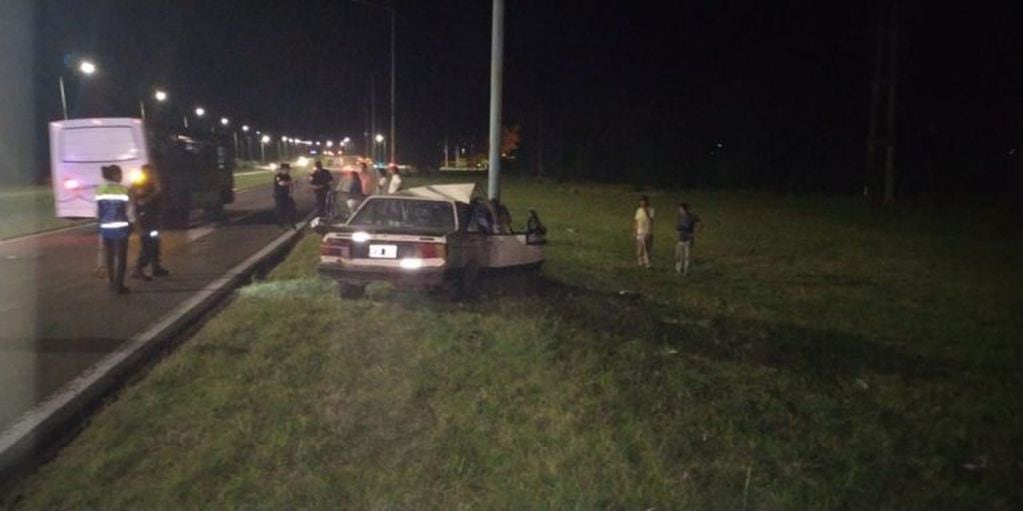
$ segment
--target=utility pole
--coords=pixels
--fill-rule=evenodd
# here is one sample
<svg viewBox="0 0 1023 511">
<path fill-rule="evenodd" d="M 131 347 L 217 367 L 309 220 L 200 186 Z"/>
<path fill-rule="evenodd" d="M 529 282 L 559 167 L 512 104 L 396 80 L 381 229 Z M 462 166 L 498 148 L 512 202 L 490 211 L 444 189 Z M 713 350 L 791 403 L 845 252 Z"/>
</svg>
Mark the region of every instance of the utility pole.
<svg viewBox="0 0 1023 511">
<path fill-rule="evenodd" d="M 870 89 L 870 103 L 867 147 L 863 195 L 865 199 L 871 200 L 873 194 L 877 192 L 876 165 L 876 153 L 878 142 L 879 117 L 878 112 L 881 94 L 881 84 L 883 69 L 884 47 L 884 14 L 883 7 L 878 16 L 878 21 L 876 29 L 875 56 L 875 64 Z"/>
<path fill-rule="evenodd" d="M 372 148 L 370 156 L 374 163 L 377 161 L 377 153 L 375 139 L 377 133 L 376 128 L 375 103 L 375 74 L 371 74 L 370 97 L 370 105 L 371 133 L 370 137 L 373 142 Z"/>
<path fill-rule="evenodd" d="M 449 156 L 448 139 L 449 138 L 445 137 L 444 142 L 444 167 L 448 167 L 449 165 Z"/>
<path fill-rule="evenodd" d="M 892 204 L 895 200 L 895 143 L 896 138 L 895 125 L 896 97 L 897 71 L 897 48 L 898 36 L 897 3 L 894 3 L 891 8 L 889 58 L 888 103 L 887 129 L 888 133 L 885 168 L 885 187 L 884 200 L 885 204 Z"/>
<path fill-rule="evenodd" d="M 542 176 L 543 162 L 543 104 L 541 101 L 539 108 L 537 127 L 537 152 L 536 175 L 538 178 Z"/>
<path fill-rule="evenodd" d="M 895 202 L 896 167 L 895 169 L 897 61 L 898 26 L 897 15 L 897 2 L 893 2 L 890 6 L 881 8 L 878 21 L 875 45 L 875 61 L 874 72 L 871 84 L 871 91 L 864 191 L 865 198 L 874 201 L 881 199 L 886 205 Z M 879 151 L 883 148 L 883 167 L 879 159 Z"/>
<path fill-rule="evenodd" d="M 493 0 L 492 28 L 490 119 L 489 128 L 489 154 L 488 199 L 498 199 L 500 195 L 499 182 L 501 150 L 501 115 L 503 68 L 504 0 Z"/>
</svg>

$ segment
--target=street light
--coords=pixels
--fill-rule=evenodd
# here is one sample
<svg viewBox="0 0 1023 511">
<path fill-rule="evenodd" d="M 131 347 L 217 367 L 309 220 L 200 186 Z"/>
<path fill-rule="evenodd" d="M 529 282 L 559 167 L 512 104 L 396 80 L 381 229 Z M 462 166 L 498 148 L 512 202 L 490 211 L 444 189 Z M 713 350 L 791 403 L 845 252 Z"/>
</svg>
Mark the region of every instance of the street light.
<svg viewBox="0 0 1023 511">
<path fill-rule="evenodd" d="M 201 118 L 206 114 L 205 109 L 201 107 L 197 107 L 194 112 L 196 116 Z"/>
<path fill-rule="evenodd" d="M 375 141 L 379 144 L 383 144 L 383 153 L 382 155 L 385 159 L 387 156 L 387 149 L 386 140 L 383 135 L 378 133 L 375 137 Z M 376 161 L 375 156 L 373 161 Z"/>
<path fill-rule="evenodd" d="M 261 161 L 264 165 L 266 163 L 265 152 L 265 144 L 270 143 L 270 137 L 267 135 L 263 135 L 260 139 Z"/>
<path fill-rule="evenodd" d="M 249 130 L 249 126 L 247 125 L 243 125 L 242 127 L 242 131 L 247 133 Z"/>
<path fill-rule="evenodd" d="M 91 75 L 95 73 L 97 68 L 96 68 L 95 64 L 86 60 L 82 60 L 79 65 L 79 71 L 86 75 Z"/>
<path fill-rule="evenodd" d="M 225 117 L 221 117 L 220 122 L 222 126 L 228 126 L 229 124 L 229 119 Z"/>
<path fill-rule="evenodd" d="M 165 102 L 168 98 L 168 94 L 164 91 L 160 89 L 156 89 L 153 96 L 157 102 L 161 103 Z M 139 103 L 140 115 L 142 119 L 146 119 L 145 100 L 140 98 Z"/>
<path fill-rule="evenodd" d="M 63 77 L 63 73 L 61 73 L 58 78 L 62 109 L 64 120 L 68 119 L 68 112 L 65 88 Z M 77 69 L 80 73 L 86 76 L 91 76 L 98 70 L 95 64 L 86 60 L 81 60 Z"/>
<path fill-rule="evenodd" d="M 396 105 L 395 93 L 396 89 L 395 85 L 396 81 L 395 36 L 395 12 L 394 8 L 365 0 L 352 0 L 354 2 L 382 9 L 387 11 L 390 17 L 390 41 L 391 65 L 390 76 L 391 80 L 390 87 L 390 137 L 392 141 L 390 159 L 392 163 L 396 162 L 396 136 L 395 127 Z"/>
</svg>

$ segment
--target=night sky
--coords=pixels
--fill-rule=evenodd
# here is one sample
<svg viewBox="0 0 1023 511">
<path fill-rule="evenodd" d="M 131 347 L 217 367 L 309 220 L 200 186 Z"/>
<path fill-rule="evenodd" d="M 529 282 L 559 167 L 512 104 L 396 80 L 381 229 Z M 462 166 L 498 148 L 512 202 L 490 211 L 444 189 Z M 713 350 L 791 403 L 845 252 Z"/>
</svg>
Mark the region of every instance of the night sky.
<svg viewBox="0 0 1023 511">
<path fill-rule="evenodd" d="M 629 166 L 659 169 L 662 174 L 687 165 L 713 165 L 712 158 L 775 176 L 767 181 L 785 182 L 798 172 L 823 172 L 841 190 L 861 181 L 875 29 L 880 1 L 848 2 L 564 2 L 507 0 L 505 123 L 522 125 L 522 161 L 532 161 L 541 108 L 543 112 L 545 161 L 553 165 L 594 167 L 594 175 L 610 179 L 633 172 Z M 39 113 L 46 120 L 60 115 L 55 80 L 65 54 L 94 58 L 102 71 L 95 79 L 68 84 L 73 115 L 136 115 L 138 97 L 149 97 L 157 84 L 169 90 L 176 116 L 200 103 L 215 117 L 225 115 L 277 134 L 323 139 L 350 136 L 360 142 L 365 128 L 372 76 L 376 83 L 377 131 L 386 133 L 388 118 L 388 17 L 385 11 L 349 1 L 261 2 L 240 1 L 112 1 L 41 1 L 38 22 Z M 912 186 L 914 171 L 934 160 L 934 146 L 943 146 L 942 160 L 997 161 L 1023 142 L 1023 4 L 903 2 L 901 8 L 899 107 L 900 162 Z M 490 1 L 392 1 L 397 12 L 399 157 L 428 166 L 439 162 L 444 138 L 483 145 L 486 139 L 489 71 Z"/>
</svg>

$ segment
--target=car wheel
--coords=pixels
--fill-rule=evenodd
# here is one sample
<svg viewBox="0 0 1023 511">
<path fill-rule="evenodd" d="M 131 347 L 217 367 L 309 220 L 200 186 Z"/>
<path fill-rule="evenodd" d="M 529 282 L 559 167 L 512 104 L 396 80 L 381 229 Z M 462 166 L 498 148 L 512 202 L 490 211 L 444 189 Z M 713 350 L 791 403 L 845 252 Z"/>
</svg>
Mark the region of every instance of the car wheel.
<svg viewBox="0 0 1023 511">
<path fill-rule="evenodd" d="M 339 296 L 343 299 L 356 299 L 360 298 L 364 295 L 366 286 L 364 285 L 358 285 L 341 282 L 339 284 Z"/>
</svg>

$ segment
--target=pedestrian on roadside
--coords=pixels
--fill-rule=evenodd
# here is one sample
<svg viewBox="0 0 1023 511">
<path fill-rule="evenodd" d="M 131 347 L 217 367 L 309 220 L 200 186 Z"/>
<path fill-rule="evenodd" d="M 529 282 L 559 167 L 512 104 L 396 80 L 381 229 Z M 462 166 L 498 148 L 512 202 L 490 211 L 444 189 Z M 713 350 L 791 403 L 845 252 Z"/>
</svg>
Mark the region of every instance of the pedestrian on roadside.
<svg viewBox="0 0 1023 511">
<path fill-rule="evenodd" d="M 359 162 L 359 170 L 356 170 L 351 173 L 351 177 L 346 204 L 349 210 L 349 215 L 352 214 L 365 197 L 363 189 L 362 180 L 362 175 L 368 175 L 368 170 L 366 162 Z"/>
<path fill-rule="evenodd" d="M 636 249 L 638 266 L 646 268 L 651 268 L 651 263 L 650 254 L 652 250 L 653 242 L 653 229 L 655 213 L 654 209 L 649 203 L 649 198 L 644 195 L 639 199 L 639 206 L 634 214 L 633 231 L 636 244 Z"/>
<path fill-rule="evenodd" d="M 319 160 L 315 162 L 315 169 L 311 174 L 309 179 L 315 195 L 315 200 L 316 216 L 323 217 L 327 215 L 327 199 L 333 181 L 333 177 L 330 171 L 324 168 L 322 162 Z"/>
<path fill-rule="evenodd" d="M 387 182 L 386 191 L 387 194 L 396 194 L 400 189 L 402 181 L 397 164 L 391 163 L 388 168 L 389 177 Z"/>
<path fill-rule="evenodd" d="M 685 276 L 689 275 L 690 261 L 690 256 L 695 240 L 696 233 L 703 231 L 703 224 L 699 216 L 690 210 L 689 204 L 683 202 L 679 204 L 676 228 L 678 232 L 678 241 L 675 248 L 675 271 L 679 274 Z"/>
<path fill-rule="evenodd" d="M 153 276 L 161 277 L 169 275 L 169 271 L 162 267 L 160 263 L 160 241 L 159 234 L 162 206 L 161 189 L 158 178 L 153 167 L 148 164 L 142 166 L 140 175 L 131 184 L 130 193 L 134 207 L 137 226 L 139 230 L 140 250 L 136 265 L 131 275 L 135 279 L 151 280 Z M 152 266 L 150 275 L 145 274 L 146 266 Z"/>
<path fill-rule="evenodd" d="M 119 294 L 124 294 L 130 291 L 124 284 L 128 243 L 131 227 L 128 215 L 129 189 L 121 184 L 122 170 L 118 165 L 101 166 L 102 176 L 106 182 L 96 188 L 95 197 L 100 235 L 103 241 L 106 271 L 110 290 Z"/>
<path fill-rule="evenodd" d="M 292 195 L 293 191 L 293 182 L 290 172 L 290 164 L 286 163 L 281 163 L 274 177 L 273 191 L 273 195 L 275 203 L 275 211 L 278 225 L 283 228 L 291 227 L 296 228 L 293 221 L 294 203 Z"/>
</svg>

